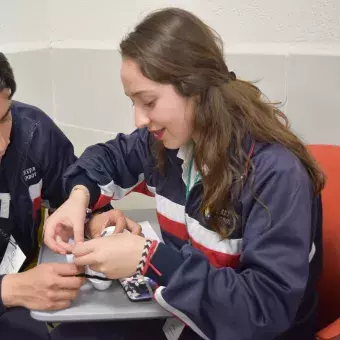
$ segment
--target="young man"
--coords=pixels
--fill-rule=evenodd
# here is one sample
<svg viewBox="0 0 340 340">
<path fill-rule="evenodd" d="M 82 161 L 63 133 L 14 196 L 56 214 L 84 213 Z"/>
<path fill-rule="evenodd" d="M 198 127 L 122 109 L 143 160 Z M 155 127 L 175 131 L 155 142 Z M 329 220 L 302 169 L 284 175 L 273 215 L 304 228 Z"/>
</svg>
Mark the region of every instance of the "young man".
<svg viewBox="0 0 340 340">
<path fill-rule="evenodd" d="M 83 282 L 81 278 L 74 276 L 80 272 L 73 264 L 41 264 L 29 270 L 28 267 L 36 257 L 39 247 L 38 236 L 44 218 L 43 207 L 56 208 L 63 202 L 62 175 L 68 166 L 76 160 L 72 144 L 50 118 L 38 108 L 11 100 L 16 90 L 16 85 L 12 69 L 4 54 L 0 53 L 0 335 L 1 339 L 17 338 L 34 339 L 49 339 L 48 331 L 45 324 L 33 320 L 29 314 L 29 309 L 51 310 L 65 308 L 76 297 Z"/>
</svg>

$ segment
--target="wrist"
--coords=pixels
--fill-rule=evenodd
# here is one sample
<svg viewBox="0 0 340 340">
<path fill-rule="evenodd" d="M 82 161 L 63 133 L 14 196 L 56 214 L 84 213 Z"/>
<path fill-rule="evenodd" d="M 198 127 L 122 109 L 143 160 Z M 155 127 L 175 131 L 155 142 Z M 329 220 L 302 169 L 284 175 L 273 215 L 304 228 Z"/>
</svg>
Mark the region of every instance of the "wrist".
<svg viewBox="0 0 340 340">
<path fill-rule="evenodd" d="M 3 277 L 1 285 L 1 297 L 4 307 L 9 308 L 21 305 L 19 296 L 20 288 L 20 277 L 18 277 L 22 274 L 8 274 Z"/>
<path fill-rule="evenodd" d="M 85 186 L 81 185 L 78 185 L 74 186 L 70 194 L 69 199 L 71 199 L 78 202 L 85 207 L 83 208 L 85 209 L 89 206 L 90 200 L 90 193 L 88 189 Z"/>
<path fill-rule="evenodd" d="M 159 275 L 159 273 L 156 267 L 155 269 L 151 263 L 151 260 L 153 256 L 153 255 L 156 251 L 158 246 L 158 241 L 147 239 L 146 239 L 144 243 L 144 245 L 141 257 L 138 265 L 136 269 L 136 273 L 138 274 L 145 275 L 149 267 L 152 267 L 154 271 L 156 271 Z"/>
<path fill-rule="evenodd" d="M 145 275 L 157 283 L 158 285 L 166 287 L 174 274 L 183 263 L 184 263 L 185 259 L 180 251 L 175 250 L 175 249 L 160 242 L 155 252 L 153 253 L 149 267 L 146 270 Z"/>
</svg>

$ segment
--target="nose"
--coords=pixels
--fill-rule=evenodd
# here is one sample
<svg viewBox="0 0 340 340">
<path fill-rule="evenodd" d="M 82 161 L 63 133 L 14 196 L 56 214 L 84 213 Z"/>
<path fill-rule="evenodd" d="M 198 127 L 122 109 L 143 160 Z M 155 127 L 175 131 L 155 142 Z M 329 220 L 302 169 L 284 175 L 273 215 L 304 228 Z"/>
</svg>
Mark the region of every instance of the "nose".
<svg viewBox="0 0 340 340">
<path fill-rule="evenodd" d="M 150 120 L 148 116 L 143 109 L 139 108 L 138 109 L 136 105 L 134 108 L 134 112 L 135 126 L 138 128 L 142 128 L 147 126 L 150 124 Z"/>
</svg>

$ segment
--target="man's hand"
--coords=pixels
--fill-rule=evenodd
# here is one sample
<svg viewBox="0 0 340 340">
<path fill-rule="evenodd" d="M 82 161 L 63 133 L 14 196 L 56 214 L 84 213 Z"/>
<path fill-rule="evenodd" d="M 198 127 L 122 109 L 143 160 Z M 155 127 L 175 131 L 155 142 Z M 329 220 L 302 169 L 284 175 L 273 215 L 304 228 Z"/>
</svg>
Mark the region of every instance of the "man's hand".
<svg viewBox="0 0 340 340">
<path fill-rule="evenodd" d="M 73 264 L 67 264 L 52 263 L 48 264 L 41 264 L 34 268 L 22 273 L 6 275 L 3 279 L 1 292 L 3 302 L 6 307 L 12 307 L 19 306 L 34 310 L 57 310 L 67 308 L 73 300 L 77 297 L 80 288 L 84 283 L 84 278 L 74 276 L 82 272 L 80 269 Z"/>
<path fill-rule="evenodd" d="M 121 233 L 126 229 L 133 234 L 140 235 L 142 230 L 141 226 L 132 220 L 124 216 L 120 210 L 113 209 L 103 213 L 98 213 L 93 215 L 93 216 L 88 223 L 86 229 L 86 234 L 92 238 L 96 238 L 100 237 L 101 233 L 106 227 L 111 226 L 116 226 L 115 233 Z"/>
</svg>

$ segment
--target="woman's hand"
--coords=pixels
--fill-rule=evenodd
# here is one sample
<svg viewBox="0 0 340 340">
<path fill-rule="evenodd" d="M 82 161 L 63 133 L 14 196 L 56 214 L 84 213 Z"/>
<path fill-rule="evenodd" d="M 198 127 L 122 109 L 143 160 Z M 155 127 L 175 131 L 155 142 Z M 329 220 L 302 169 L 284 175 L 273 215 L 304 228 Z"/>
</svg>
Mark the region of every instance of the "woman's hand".
<svg viewBox="0 0 340 340">
<path fill-rule="evenodd" d="M 122 233 L 125 229 L 129 231 L 133 234 L 140 235 L 142 230 L 141 226 L 132 220 L 124 216 L 122 212 L 118 210 L 114 209 L 103 213 L 94 214 L 88 223 L 86 227 L 86 234 L 92 238 L 97 238 L 101 236 L 101 232 L 107 227 L 112 226 L 116 226 L 115 233 Z"/>
<path fill-rule="evenodd" d="M 111 279 L 117 279 L 131 276 L 135 274 L 138 265 L 141 258 L 145 243 L 145 239 L 143 237 L 129 233 L 118 233 L 102 238 L 98 238 L 82 243 L 76 244 L 73 249 L 74 259 L 74 263 L 79 266 L 89 265 L 91 269 L 104 274 Z"/>
<path fill-rule="evenodd" d="M 72 252 L 72 247 L 67 243 L 69 238 L 73 236 L 75 242 L 84 242 L 84 225 L 86 214 L 86 209 L 89 203 L 89 194 L 86 194 L 87 189 L 83 186 L 82 189 L 73 191 L 72 192 L 68 200 L 55 211 L 46 221 L 44 232 L 44 241 L 47 246 L 55 252 L 62 254 L 66 254 L 66 252 Z"/>
</svg>

